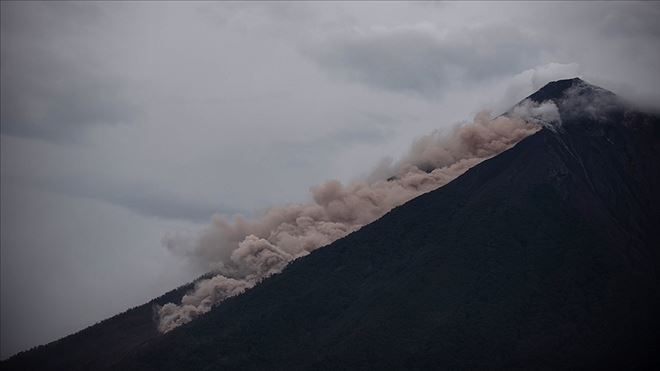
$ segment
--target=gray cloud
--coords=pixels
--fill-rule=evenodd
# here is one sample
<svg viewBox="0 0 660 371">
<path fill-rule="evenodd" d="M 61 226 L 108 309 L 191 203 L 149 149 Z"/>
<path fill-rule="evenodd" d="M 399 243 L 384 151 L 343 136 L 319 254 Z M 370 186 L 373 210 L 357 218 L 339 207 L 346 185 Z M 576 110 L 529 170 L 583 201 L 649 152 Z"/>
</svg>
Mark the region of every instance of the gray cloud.
<svg viewBox="0 0 660 371">
<path fill-rule="evenodd" d="M 203 222 L 207 220 L 213 215 L 219 213 L 230 215 L 238 213 L 240 211 L 227 206 L 206 201 L 196 201 L 191 197 L 183 197 L 154 185 L 138 184 L 113 184 L 106 179 L 82 178 L 73 180 L 60 177 L 26 179 L 7 175 L 4 183 L 20 187 L 32 187 L 45 192 L 54 192 L 71 197 L 79 197 L 106 202 L 113 205 L 125 208 L 143 216 L 167 219 L 175 219 L 193 222 Z"/>
<path fill-rule="evenodd" d="M 87 35 L 93 25 L 104 21 L 103 12 L 94 4 L 31 3 L 26 4 L 2 2 L 1 41 L 0 47 L 1 61 L 0 76 L 1 82 L 1 107 L 0 111 L 1 133 L 8 135 L 39 138 L 64 142 L 75 140 L 88 125 L 127 123 L 134 120 L 139 113 L 139 107 L 131 101 L 126 87 L 103 67 L 111 59 L 111 55 Z"/>
<path fill-rule="evenodd" d="M 149 216 L 167 219 L 175 219 L 186 220 L 194 222 L 202 222 L 208 220 L 209 217 L 217 213 L 230 214 L 235 214 L 240 211 L 223 205 L 214 205 L 206 201 L 192 202 L 187 198 L 175 197 L 171 195 L 154 193 L 151 188 L 143 189 L 125 189 L 107 194 L 97 194 L 91 195 L 91 197 L 107 201 L 115 205 L 119 205 L 145 216 Z"/>
<path fill-rule="evenodd" d="M 303 49 L 306 53 L 331 72 L 351 81 L 359 81 L 378 88 L 424 94 L 438 94 L 454 88 L 459 84 L 478 82 L 514 73 L 538 63 L 538 50 L 534 48 L 532 38 L 515 27 L 503 25 L 473 28 L 466 27 L 449 31 L 437 28 L 434 24 L 424 23 L 405 27 L 359 29 L 332 36 Z"/>
</svg>

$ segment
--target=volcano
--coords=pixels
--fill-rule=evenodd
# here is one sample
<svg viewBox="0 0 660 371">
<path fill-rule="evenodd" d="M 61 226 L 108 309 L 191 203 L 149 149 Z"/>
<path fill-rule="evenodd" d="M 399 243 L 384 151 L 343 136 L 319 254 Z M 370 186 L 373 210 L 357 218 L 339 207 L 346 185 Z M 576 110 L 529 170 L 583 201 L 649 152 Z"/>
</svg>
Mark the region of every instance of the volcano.
<svg viewBox="0 0 660 371">
<path fill-rule="evenodd" d="M 660 367 L 657 349 L 660 342 L 660 165 L 660 118 L 640 111 L 611 92 L 576 78 L 551 82 L 505 114 L 512 114 L 527 101 L 555 103 L 560 118 L 501 154 L 475 166 L 454 181 L 392 210 L 379 220 L 296 261 L 247 292 L 227 300 L 195 320 L 161 336 L 154 328 L 152 305 L 178 299 L 188 286 L 58 341 L 19 354 L 2 363 L 3 369 L 239 370 L 402 369 L 643 369 Z"/>
</svg>

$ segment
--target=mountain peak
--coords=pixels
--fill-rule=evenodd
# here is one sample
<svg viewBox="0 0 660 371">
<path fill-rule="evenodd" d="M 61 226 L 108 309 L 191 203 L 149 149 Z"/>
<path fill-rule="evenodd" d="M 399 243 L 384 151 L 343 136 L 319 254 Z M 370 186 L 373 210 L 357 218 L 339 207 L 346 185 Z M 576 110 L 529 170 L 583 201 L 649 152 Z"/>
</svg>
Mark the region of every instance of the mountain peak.
<svg viewBox="0 0 660 371">
<path fill-rule="evenodd" d="M 578 86 L 586 86 L 595 87 L 587 83 L 581 79 L 576 77 L 577 78 L 565 79 L 550 82 L 544 86 L 536 92 L 529 96 L 528 98 L 535 102 L 540 103 L 544 101 L 557 99 L 561 98 L 568 89 Z"/>
<path fill-rule="evenodd" d="M 399 206 L 371 224 L 293 261 L 280 273 L 261 281 L 256 287 L 213 307 L 208 313 L 162 336 L 153 324 L 153 307 L 178 300 L 196 284 L 192 283 L 71 336 L 18 355 L 0 363 L 1 370 L 89 370 L 272 369 L 427 369 L 431 368 L 464 369 L 552 368 L 557 369 L 658 369 L 657 345 L 660 341 L 660 249 L 660 234 L 655 223 L 660 205 L 660 174 L 657 160 L 660 156 L 659 120 L 625 107 L 613 93 L 578 79 L 553 81 L 513 108 L 509 114 L 527 112 L 553 130 L 540 130 L 498 155 L 476 165 L 451 182 Z"/>
<path fill-rule="evenodd" d="M 624 115 L 629 107 L 616 95 L 610 91 L 595 85 L 593 85 L 577 77 L 575 78 L 559 80 L 550 82 L 515 106 L 510 112 L 515 112 L 516 108 L 523 107 L 528 107 L 530 103 L 543 106 L 552 105 L 557 106 L 555 111 L 559 116 L 551 122 L 544 122 L 544 124 L 552 129 L 570 126 L 586 129 L 597 129 L 605 125 L 614 125 L 623 122 Z"/>
</svg>

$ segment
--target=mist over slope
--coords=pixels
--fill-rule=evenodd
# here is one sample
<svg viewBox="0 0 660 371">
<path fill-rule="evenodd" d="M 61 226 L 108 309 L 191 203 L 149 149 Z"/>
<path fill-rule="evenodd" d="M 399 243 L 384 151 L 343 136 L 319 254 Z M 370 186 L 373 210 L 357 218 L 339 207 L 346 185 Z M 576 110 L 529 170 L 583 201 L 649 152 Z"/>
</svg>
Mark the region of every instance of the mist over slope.
<svg viewBox="0 0 660 371">
<path fill-rule="evenodd" d="M 151 335 L 125 345 L 136 337 L 132 326 L 125 326 L 125 339 L 87 330 L 42 348 L 14 357 L 2 365 L 16 369 L 202 369 L 527 368 L 644 367 L 658 360 L 653 358 L 660 328 L 656 313 L 660 310 L 660 274 L 658 222 L 660 174 L 657 163 L 660 153 L 660 124 L 657 117 L 638 112 L 607 91 L 576 79 L 552 82 L 506 113 L 508 117 L 519 117 L 521 112 L 536 118 L 534 131 L 544 128 L 494 158 L 486 159 L 447 185 L 417 197 L 353 233 L 292 262 L 279 273 L 239 296 L 216 296 L 197 319 L 159 337 L 151 320 Z M 432 135 L 415 144 L 410 156 L 420 178 L 430 177 L 425 148 L 435 149 L 447 144 Z M 394 164 L 365 185 L 406 179 L 388 170 L 405 168 Z M 209 293 L 219 294 L 212 279 L 200 281 L 191 295 L 198 293 L 204 282 L 211 282 Z M 155 303 L 176 302 L 183 290 Z M 247 282 L 239 274 L 224 278 Z M 127 324 L 125 314 L 113 319 Z M 337 184 L 331 194 L 343 194 Z M 277 251 L 267 245 L 262 251 Z"/>
</svg>

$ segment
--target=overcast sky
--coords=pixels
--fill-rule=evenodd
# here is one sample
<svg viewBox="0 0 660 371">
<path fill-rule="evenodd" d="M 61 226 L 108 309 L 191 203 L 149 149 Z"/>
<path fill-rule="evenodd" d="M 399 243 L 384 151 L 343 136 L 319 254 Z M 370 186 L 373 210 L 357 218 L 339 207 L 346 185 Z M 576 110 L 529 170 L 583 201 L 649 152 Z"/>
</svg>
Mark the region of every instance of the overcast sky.
<svg viewBox="0 0 660 371">
<path fill-rule="evenodd" d="M 646 106 L 660 101 L 660 7 L 658 3 L 476 3 L 252 3 L 1 2 L 1 357 L 63 336 L 150 299 L 203 273 L 181 258 L 170 254 L 160 243 L 164 233 L 200 229 L 214 213 L 253 215 L 270 206 L 309 199 L 308 187 L 327 179 L 352 180 L 369 172 L 382 158 L 401 156 L 414 138 L 468 118 L 485 107 L 499 113 L 551 80 L 579 76 Z"/>
</svg>

